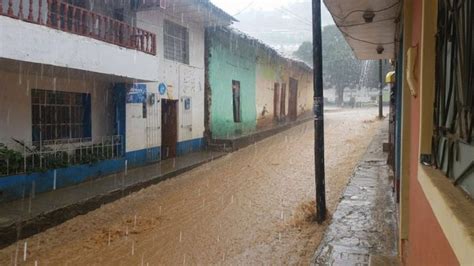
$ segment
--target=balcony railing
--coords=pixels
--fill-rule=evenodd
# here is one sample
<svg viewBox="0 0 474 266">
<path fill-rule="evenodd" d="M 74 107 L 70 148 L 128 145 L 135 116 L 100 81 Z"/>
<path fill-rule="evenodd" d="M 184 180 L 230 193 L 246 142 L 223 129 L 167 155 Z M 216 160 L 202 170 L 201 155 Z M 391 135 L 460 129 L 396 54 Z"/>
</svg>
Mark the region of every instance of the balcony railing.
<svg viewBox="0 0 474 266">
<path fill-rule="evenodd" d="M 46 26 L 63 31 L 92 38 L 123 47 L 133 49 L 150 54 L 156 55 L 156 35 L 152 33 L 130 25 L 123 22 L 80 7 L 75 6 L 64 1 L 58 0 L 0 0 L 0 15 L 6 16 L 28 22 Z"/>
</svg>

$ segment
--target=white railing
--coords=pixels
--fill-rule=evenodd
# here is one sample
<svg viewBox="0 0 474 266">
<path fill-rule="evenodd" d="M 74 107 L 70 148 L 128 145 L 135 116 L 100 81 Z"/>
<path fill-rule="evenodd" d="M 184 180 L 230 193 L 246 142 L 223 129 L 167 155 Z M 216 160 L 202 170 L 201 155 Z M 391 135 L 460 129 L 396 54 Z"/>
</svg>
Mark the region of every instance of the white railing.
<svg viewBox="0 0 474 266">
<path fill-rule="evenodd" d="M 95 138 L 66 139 L 35 142 L 26 142 L 12 138 L 4 141 L 0 140 L 0 176 L 37 172 L 43 172 L 48 170 L 68 167 L 73 165 L 88 164 L 94 163 L 105 160 L 117 159 L 123 157 L 123 136 L 107 136 Z"/>
</svg>

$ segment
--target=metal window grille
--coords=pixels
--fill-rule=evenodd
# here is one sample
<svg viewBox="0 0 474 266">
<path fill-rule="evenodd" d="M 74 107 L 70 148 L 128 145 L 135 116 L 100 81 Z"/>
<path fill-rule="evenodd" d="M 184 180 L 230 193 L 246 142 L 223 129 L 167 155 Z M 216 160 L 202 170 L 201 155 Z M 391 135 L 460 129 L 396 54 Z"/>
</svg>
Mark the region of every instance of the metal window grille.
<svg viewBox="0 0 474 266">
<path fill-rule="evenodd" d="M 164 54 L 165 58 L 171 60 L 187 64 L 189 63 L 189 41 L 188 43 L 189 36 L 187 28 L 186 28 L 175 23 L 169 21 L 165 21 L 164 26 Z"/>
<path fill-rule="evenodd" d="M 438 29 L 436 45 L 436 86 L 434 120 L 433 153 L 433 160 L 436 167 L 473 197 L 474 194 L 474 145 L 473 140 L 474 134 L 473 130 L 474 120 L 474 53 L 474 5 L 473 1 L 453 0 L 440 0 L 438 7 Z"/>
<path fill-rule="evenodd" d="M 75 139 L 89 137 L 86 130 L 91 125 L 87 125 L 87 121 L 91 121 L 90 116 L 90 106 L 87 102 L 90 98 L 90 94 L 34 89 L 32 91 L 32 141 L 37 142 L 64 139 Z"/>
</svg>

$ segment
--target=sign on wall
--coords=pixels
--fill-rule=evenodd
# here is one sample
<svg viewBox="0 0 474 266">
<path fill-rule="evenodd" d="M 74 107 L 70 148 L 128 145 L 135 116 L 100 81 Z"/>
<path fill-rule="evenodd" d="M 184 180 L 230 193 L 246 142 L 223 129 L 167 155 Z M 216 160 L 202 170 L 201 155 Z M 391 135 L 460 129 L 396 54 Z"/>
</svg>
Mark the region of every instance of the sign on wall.
<svg viewBox="0 0 474 266">
<path fill-rule="evenodd" d="M 160 83 L 158 87 L 158 90 L 160 94 L 161 95 L 163 96 L 167 91 L 167 87 L 164 83 Z"/>
<path fill-rule="evenodd" d="M 181 98 L 182 106 L 182 126 L 185 127 L 192 127 L 192 98 L 190 97 L 183 97 Z"/>
<path fill-rule="evenodd" d="M 146 84 L 133 84 L 132 88 L 128 91 L 127 96 L 127 103 L 142 103 L 146 101 L 147 91 L 146 93 L 147 89 Z"/>
</svg>

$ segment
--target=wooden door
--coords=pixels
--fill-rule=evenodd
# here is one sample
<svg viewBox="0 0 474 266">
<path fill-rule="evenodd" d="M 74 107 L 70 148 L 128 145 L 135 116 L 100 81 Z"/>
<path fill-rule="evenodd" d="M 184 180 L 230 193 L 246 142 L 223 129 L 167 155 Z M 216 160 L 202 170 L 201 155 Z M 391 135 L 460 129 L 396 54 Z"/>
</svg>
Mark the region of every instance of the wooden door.
<svg viewBox="0 0 474 266">
<path fill-rule="evenodd" d="M 162 135 L 161 156 L 162 160 L 170 158 L 176 157 L 176 149 L 178 136 L 177 135 L 177 100 L 170 100 L 162 99 Z"/>
<path fill-rule="evenodd" d="M 274 86 L 274 99 L 273 103 L 274 105 L 273 112 L 274 120 L 279 120 L 280 114 L 280 104 L 281 106 L 280 99 L 280 85 L 279 83 L 275 83 Z"/>
<path fill-rule="evenodd" d="M 286 85 L 284 82 L 281 87 L 281 93 L 280 110 L 280 117 L 283 118 L 286 116 Z"/>
<path fill-rule="evenodd" d="M 233 80 L 232 83 L 233 106 L 233 112 L 234 122 L 238 123 L 241 122 L 241 107 L 240 88 L 240 82 L 238 81 Z"/>
<path fill-rule="evenodd" d="M 294 79 L 290 78 L 289 91 L 289 104 L 288 109 L 289 107 L 288 114 L 291 121 L 295 121 L 297 118 L 297 105 L 298 85 L 298 81 Z"/>
</svg>

